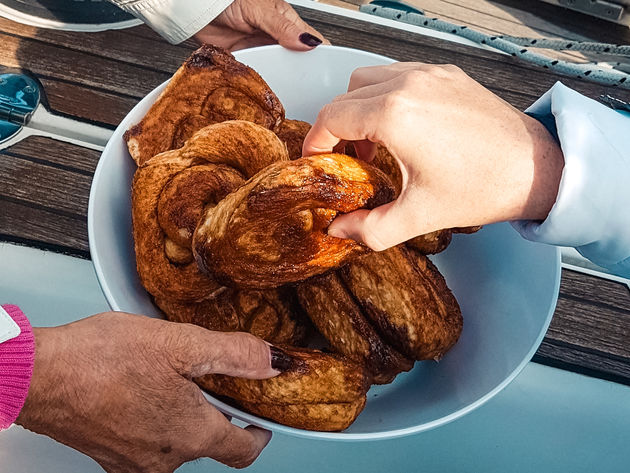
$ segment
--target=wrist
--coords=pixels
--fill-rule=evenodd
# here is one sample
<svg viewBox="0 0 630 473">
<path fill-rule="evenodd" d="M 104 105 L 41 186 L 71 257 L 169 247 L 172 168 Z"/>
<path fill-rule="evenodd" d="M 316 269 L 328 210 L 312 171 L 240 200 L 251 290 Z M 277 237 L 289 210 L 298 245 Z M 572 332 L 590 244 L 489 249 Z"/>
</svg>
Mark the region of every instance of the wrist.
<svg viewBox="0 0 630 473">
<path fill-rule="evenodd" d="M 537 117 L 526 116 L 526 124 L 531 143 L 531 181 L 523 191 L 521 208 L 511 220 L 544 220 L 551 210 L 556 201 L 564 164 L 564 159 L 561 147 L 553 133 L 555 129 L 549 127 L 550 124 L 545 122 Z"/>
<path fill-rule="evenodd" d="M 56 410 L 53 404 L 53 394 L 64 381 L 56 376 L 56 372 L 53 366 L 54 341 L 52 336 L 56 328 L 33 328 L 35 343 L 35 355 L 29 392 L 26 398 L 22 409 L 15 423 L 35 432 L 49 434 L 46 424 L 50 424 Z"/>
<path fill-rule="evenodd" d="M 4 309 L 7 313 L 20 328 L 20 334 L 16 337 L 6 341 L 0 344 L 0 430 L 7 428 L 14 422 L 23 408 L 29 389 L 32 377 L 35 351 L 35 346 L 33 330 L 28 320 L 18 307 L 13 305 L 4 305 Z"/>
</svg>

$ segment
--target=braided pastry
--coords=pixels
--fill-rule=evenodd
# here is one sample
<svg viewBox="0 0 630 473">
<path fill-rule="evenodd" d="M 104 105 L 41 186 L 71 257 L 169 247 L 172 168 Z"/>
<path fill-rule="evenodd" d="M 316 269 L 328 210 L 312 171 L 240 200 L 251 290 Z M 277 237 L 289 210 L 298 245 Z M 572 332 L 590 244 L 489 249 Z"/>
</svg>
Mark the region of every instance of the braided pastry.
<svg viewBox="0 0 630 473">
<path fill-rule="evenodd" d="M 140 167 L 134 176 L 132 191 L 132 214 L 137 267 L 140 278 L 145 288 L 156 297 L 189 302 L 206 298 L 220 287 L 217 282 L 200 273 L 190 254 L 193 233 L 203 209 L 218 203 L 227 195 L 241 186 L 247 178 L 274 162 L 288 159 L 286 148 L 274 133 L 258 125 L 244 121 L 231 121 L 208 126 L 199 131 L 180 149 L 159 154 Z"/>
<path fill-rule="evenodd" d="M 332 154 L 304 158 L 294 161 L 274 163 L 213 207 L 206 210 L 193 236 L 193 249 L 199 267 L 221 283 L 240 287 L 267 288 L 301 280 L 339 266 L 352 258 L 369 251 L 366 247 L 350 239 L 340 239 L 328 236 L 325 230 L 339 212 L 348 212 L 361 208 L 372 208 L 390 201 L 393 196 L 393 188 L 384 174 L 366 163 L 344 155 Z"/>
<path fill-rule="evenodd" d="M 326 274 L 314 277 L 298 285 L 297 290 L 300 303 L 316 327 L 335 350 L 363 364 L 373 377 L 375 384 L 385 384 L 391 382 L 399 372 L 411 369 L 414 363 L 383 340 L 351 293 L 341 280 L 337 272 L 331 272 Z M 379 288 L 373 288 L 377 293 Z"/>
</svg>

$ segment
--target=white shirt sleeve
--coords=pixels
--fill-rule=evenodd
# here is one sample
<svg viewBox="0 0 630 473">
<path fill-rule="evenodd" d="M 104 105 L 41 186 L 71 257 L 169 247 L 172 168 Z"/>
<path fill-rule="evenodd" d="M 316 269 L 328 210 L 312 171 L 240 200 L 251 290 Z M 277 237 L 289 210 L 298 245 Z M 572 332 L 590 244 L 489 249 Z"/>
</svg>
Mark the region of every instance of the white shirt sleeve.
<svg viewBox="0 0 630 473">
<path fill-rule="evenodd" d="M 182 42 L 196 33 L 210 22 L 231 4 L 233 0 L 109 0 L 123 10 L 140 19 L 172 44 Z"/>
<path fill-rule="evenodd" d="M 5 310 L 1 305 L 0 307 L 0 344 L 4 342 L 12 339 L 18 336 L 21 332 L 20 328 L 17 324 Z"/>
<path fill-rule="evenodd" d="M 576 92 L 560 83 L 556 84 L 529 108 L 528 112 L 545 115 L 551 113 L 555 119 L 560 144 L 565 160 L 557 199 L 548 216 L 543 222 L 531 221 L 517 221 L 512 224 L 525 239 L 549 244 L 574 247 L 585 257 L 597 264 L 623 276 L 630 277 L 630 115 L 613 110 Z"/>
</svg>

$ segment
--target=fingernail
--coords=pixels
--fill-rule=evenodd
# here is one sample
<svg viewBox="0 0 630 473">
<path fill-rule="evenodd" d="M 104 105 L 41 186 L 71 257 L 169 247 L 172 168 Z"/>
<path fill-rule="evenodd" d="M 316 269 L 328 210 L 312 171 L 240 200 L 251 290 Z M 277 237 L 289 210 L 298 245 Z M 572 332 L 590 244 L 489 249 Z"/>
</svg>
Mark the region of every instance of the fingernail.
<svg viewBox="0 0 630 473">
<path fill-rule="evenodd" d="M 329 228 L 327 232 L 329 236 L 336 237 L 334 238 L 347 239 L 348 235 L 342 230 L 335 228 Z"/>
<path fill-rule="evenodd" d="M 311 34 L 306 32 L 299 35 L 299 40 L 304 44 L 308 46 L 313 47 L 320 45 L 322 42 L 322 40 Z"/>
<path fill-rule="evenodd" d="M 270 346 L 271 358 L 271 367 L 276 370 L 282 372 L 288 371 L 293 365 L 293 359 L 285 352 L 279 348 L 274 346 Z"/>
</svg>

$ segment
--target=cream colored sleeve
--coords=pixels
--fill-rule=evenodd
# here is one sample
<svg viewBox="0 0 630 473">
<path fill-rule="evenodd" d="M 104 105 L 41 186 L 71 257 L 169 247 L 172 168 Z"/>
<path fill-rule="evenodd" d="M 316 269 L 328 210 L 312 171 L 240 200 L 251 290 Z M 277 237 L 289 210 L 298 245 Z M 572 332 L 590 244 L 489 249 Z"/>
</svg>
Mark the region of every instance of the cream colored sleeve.
<svg viewBox="0 0 630 473">
<path fill-rule="evenodd" d="M 109 0 L 120 8 L 140 19 L 172 44 L 182 42 L 196 33 L 210 22 L 231 4 L 233 0 Z"/>
</svg>

